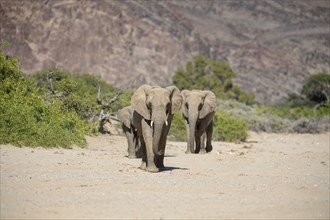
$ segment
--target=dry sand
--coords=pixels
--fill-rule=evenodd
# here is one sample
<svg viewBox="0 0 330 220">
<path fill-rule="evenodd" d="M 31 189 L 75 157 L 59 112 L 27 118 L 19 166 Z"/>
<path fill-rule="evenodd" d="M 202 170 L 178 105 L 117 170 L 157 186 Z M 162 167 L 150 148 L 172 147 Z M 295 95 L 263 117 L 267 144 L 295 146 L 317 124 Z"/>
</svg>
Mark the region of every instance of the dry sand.
<svg viewBox="0 0 330 220">
<path fill-rule="evenodd" d="M 148 219 L 306 219 L 329 219 L 329 133 L 313 135 L 309 134 L 262 134 L 251 133 L 247 143 L 213 142 L 213 152 L 205 155 L 185 155 L 185 142 L 168 142 L 165 161 L 166 170 L 158 173 L 149 173 L 137 168 L 140 164 L 140 159 L 130 159 L 126 157 L 126 139 L 122 136 L 110 136 L 88 137 L 89 146 L 85 149 L 78 148 L 68 149 L 19 148 L 8 145 L 1 145 L 1 219 Z"/>
</svg>

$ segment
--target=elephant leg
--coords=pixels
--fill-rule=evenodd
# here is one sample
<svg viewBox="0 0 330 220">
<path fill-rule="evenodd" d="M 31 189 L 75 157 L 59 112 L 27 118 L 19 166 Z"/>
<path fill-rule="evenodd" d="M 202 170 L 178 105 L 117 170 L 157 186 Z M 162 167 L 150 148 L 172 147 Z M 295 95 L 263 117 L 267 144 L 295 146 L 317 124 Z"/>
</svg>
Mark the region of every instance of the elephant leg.
<svg viewBox="0 0 330 220">
<path fill-rule="evenodd" d="M 136 158 L 135 152 L 134 135 L 132 131 L 130 129 L 126 128 L 125 127 L 125 132 L 127 140 L 128 146 L 128 158 Z"/>
<path fill-rule="evenodd" d="M 211 143 L 213 131 L 213 122 L 211 122 L 208 126 L 206 130 L 206 150 L 207 152 L 211 152 L 213 147 L 212 147 Z"/>
<path fill-rule="evenodd" d="M 141 154 L 142 158 L 142 162 L 139 168 L 145 170 L 146 170 L 147 163 L 147 159 L 146 146 L 144 141 L 142 137 L 142 136 L 138 139 L 140 140 Z"/>
<path fill-rule="evenodd" d="M 162 135 L 160 142 L 160 146 L 159 149 L 163 151 L 164 154 L 161 155 L 156 157 L 156 161 L 155 161 L 157 168 L 161 169 L 162 171 L 165 168 L 164 163 L 165 150 L 166 140 L 166 136 L 165 139 Z"/>
<path fill-rule="evenodd" d="M 197 131 L 195 131 L 195 142 L 196 146 L 195 153 L 199 153 L 200 151 L 200 150 L 201 144 L 200 146 L 201 139 L 200 141 L 201 136 L 199 135 Z"/>
<path fill-rule="evenodd" d="M 166 126 L 164 126 L 162 134 L 159 145 L 160 147 L 160 151 L 163 151 L 164 153 L 163 155 L 158 156 L 156 161 L 156 165 L 159 169 L 164 170 L 165 168 L 164 164 L 165 148 L 166 148 L 167 136 L 169 132 L 170 129 L 173 116 L 174 115 L 170 115 L 168 118 L 168 125 Z"/>
<path fill-rule="evenodd" d="M 155 162 L 155 156 L 153 152 L 153 129 L 144 121 L 142 121 L 142 125 L 143 139 L 145 143 L 146 155 L 146 170 L 150 172 L 157 172 L 160 170 L 156 167 Z"/>
<path fill-rule="evenodd" d="M 205 148 L 205 141 L 206 133 L 204 132 L 200 137 L 200 149 L 199 153 L 202 154 L 208 153 L 207 152 Z"/>
<path fill-rule="evenodd" d="M 135 150 L 135 154 L 137 158 L 141 158 L 142 157 L 142 153 L 140 141 L 138 137 L 136 136 L 134 136 L 134 142 Z"/>
<path fill-rule="evenodd" d="M 134 152 L 136 157 L 136 158 L 140 158 L 142 157 L 141 146 L 140 142 L 142 142 L 139 139 L 138 132 L 136 131 L 134 127 L 132 127 L 133 139 Z"/>
</svg>

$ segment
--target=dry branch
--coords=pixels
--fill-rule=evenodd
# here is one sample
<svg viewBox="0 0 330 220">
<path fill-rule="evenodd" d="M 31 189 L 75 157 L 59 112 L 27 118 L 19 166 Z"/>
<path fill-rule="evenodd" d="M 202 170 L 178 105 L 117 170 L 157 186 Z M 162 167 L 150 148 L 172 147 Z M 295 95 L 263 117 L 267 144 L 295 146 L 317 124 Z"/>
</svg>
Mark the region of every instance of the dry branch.
<svg viewBox="0 0 330 220">
<path fill-rule="evenodd" d="M 101 109 L 99 117 L 99 131 L 102 133 L 107 133 L 104 128 L 104 126 L 107 122 L 111 124 L 112 124 L 110 120 L 111 119 L 118 121 L 120 120 L 115 116 L 108 113 L 104 113 L 106 109 L 109 109 L 114 102 L 118 100 L 120 95 L 121 95 L 121 92 L 119 92 L 115 93 L 112 97 L 106 97 L 105 100 L 107 101 L 102 100 L 100 96 L 101 96 L 101 92 L 100 85 L 98 86 L 97 97 L 97 103 L 101 105 Z"/>
</svg>

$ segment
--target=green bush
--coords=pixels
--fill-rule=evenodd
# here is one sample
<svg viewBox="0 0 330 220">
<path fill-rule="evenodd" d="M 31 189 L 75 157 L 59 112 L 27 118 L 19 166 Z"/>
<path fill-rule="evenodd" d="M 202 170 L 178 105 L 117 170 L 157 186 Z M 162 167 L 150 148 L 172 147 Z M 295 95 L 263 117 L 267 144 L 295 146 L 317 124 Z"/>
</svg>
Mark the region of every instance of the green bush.
<svg viewBox="0 0 330 220">
<path fill-rule="evenodd" d="M 88 129 L 88 124 L 81 120 L 75 111 L 67 110 L 63 110 L 63 104 L 61 100 L 53 98 L 47 101 L 40 95 L 45 92 L 38 88 L 34 81 L 23 76 L 16 58 L 5 57 L 1 50 L 0 53 L 0 80 L 0 144 L 5 144 L 10 143 L 19 146 L 26 145 L 26 146 L 63 147 L 70 147 L 75 144 L 79 146 L 85 146 L 86 142 L 84 138 L 84 134 Z"/>
<path fill-rule="evenodd" d="M 22 77 L 22 72 L 21 72 L 18 60 L 16 57 L 13 57 L 5 56 L 1 50 L 0 51 L 0 82 L 2 82 L 7 78 L 12 78 L 17 79 L 21 77 Z"/>
<path fill-rule="evenodd" d="M 248 123 L 241 119 L 233 117 L 229 115 L 222 111 L 217 111 L 215 116 L 215 120 L 214 121 L 215 125 L 213 134 L 214 140 L 227 141 L 231 142 L 236 141 L 245 141 L 248 136 Z"/>
<path fill-rule="evenodd" d="M 171 126 L 168 137 L 169 140 L 176 141 L 187 141 L 187 136 L 185 123 L 181 113 L 176 113 L 173 118 Z"/>
<path fill-rule="evenodd" d="M 75 144 L 81 146 L 85 146 L 84 132 L 88 126 L 73 112 L 69 112 L 64 115 L 60 108 L 56 103 L 52 103 L 52 105 L 47 104 L 39 97 L 34 93 L 22 95 L 15 92 L 10 95 L 4 95 L 2 92 L 0 100 L 5 104 L 1 106 L 0 115 L 1 119 L 0 143 L 9 143 L 20 146 L 25 145 L 25 146 L 64 147 L 68 148 Z"/>
<path fill-rule="evenodd" d="M 181 90 L 185 89 L 190 90 L 194 89 L 205 90 L 209 90 L 213 91 L 218 98 L 235 99 L 248 104 L 252 104 L 254 100 L 254 94 L 250 93 L 245 93 L 241 91 L 239 87 L 233 84 L 233 79 L 236 75 L 234 71 L 230 68 L 228 64 L 221 63 L 215 60 L 204 57 L 199 55 L 193 58 L 193 60 L 188 62 L 185 67 L 178 69 L 172 79 L 174 84 Z"/>
<path fill-rule="evenodd" d="M 111 85 L 107 84 L 103 81 L 95 76 L 87 74 L 73 74 L 61 71 L 57 69 L 51 69 L 46 71 L 38 72 L 32 76 L 38 83 L 38 87 L 43 88 L 44 93 L 42 95 L 46 97 L 46 101 L 47 100 L 54 98 L 60 99 L 63 103 L 62 108 L 67 111 L 74 110 L 78 114 L 81 119 L 88 121 L 93 121 L 97 120 L 98 115 L 100 111 L 100 106 L 97 102 L 97 90 L 99 85 L 101 89 L 101 94 L 100 98 L 104 100 L 109 97 L 114 93 L 115 89 Z M 51 84 L 48 80 L 52 80 L 52 83 L 55 94 L 51 94 Z"/>
<path fill-rule="evenodd" d="M 303 83 L 303 86 L 301 91 L 302 95 L 304 95 L 310 100 L 316 103 L 321 103 L 327 101 L 329 101 L 330 91 L 330 74 L 326 73 L 319 73 L 310 76 L 305 79 Z"/>
</svg>

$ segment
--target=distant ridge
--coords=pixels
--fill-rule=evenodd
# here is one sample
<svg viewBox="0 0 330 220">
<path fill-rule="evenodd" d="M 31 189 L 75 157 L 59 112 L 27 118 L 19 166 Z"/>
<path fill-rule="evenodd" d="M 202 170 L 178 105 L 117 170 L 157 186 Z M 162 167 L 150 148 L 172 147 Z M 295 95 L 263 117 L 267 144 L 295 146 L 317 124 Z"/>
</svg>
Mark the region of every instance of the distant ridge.
<svg viewBox="0 0 330 220">
<path fill-rule="evenodd" d="M 268 103 L 276 102 L 286 97 L 288 93 L 300 91 L 302 80 L 307 76 L 320 71 L 329 71 L 330 61 L 329 43 L 330 35 L 329 19 L 330 1 L 291 0 L 260 1 L 255 0 L 177 1 L 34 1 L 1 0 L 0 5 L 0 41 L 7 41 L 11 43 L 11 47 L 4 47 L 7 54 L 19 56 L 24 72 L 29 73 L 54 67 L 73 72 L 86 72 L 99 75 L 104 79 L 123 88 L 135 87 L 143 83 L 169 85 L 176 69 L 185 65 L 193 56 L 200 54 L 229 63 L 237 74 L 236 82 L 246 91 L 255 93 L 257 101 Z"/>
</svg>

